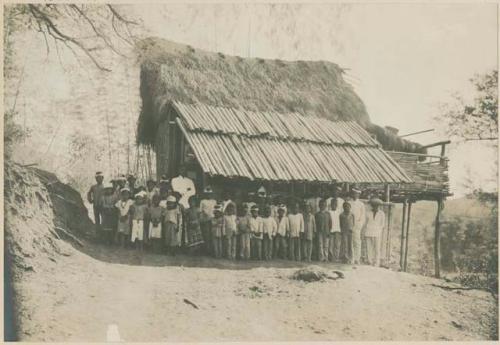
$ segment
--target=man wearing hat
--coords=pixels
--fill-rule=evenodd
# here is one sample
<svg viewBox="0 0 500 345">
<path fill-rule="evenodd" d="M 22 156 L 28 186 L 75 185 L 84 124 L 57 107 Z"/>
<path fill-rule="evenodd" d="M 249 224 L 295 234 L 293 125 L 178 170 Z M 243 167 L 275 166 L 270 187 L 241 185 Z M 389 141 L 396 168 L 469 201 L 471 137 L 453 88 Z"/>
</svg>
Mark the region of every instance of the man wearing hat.
<svg viewBox="0 0 500 345">
<path fill-rule="evenodd" d="M 383 204 L 382 200 L 376 197 L 373 197 L 370 199 L 371 211 L 367 212 L 366 219 L 364 235 L 366 243 L 367 255 L 367 260 L 369 265 L 373 265 L 378 266 L 380 259 L 380 238 L 382 234 L 383 229 L 385 225 L 385 215 L 383 211 L 378 208 Z"/>
<path fill-rule="evenodd" d="M 178 176 L 173 178 L 171 182 L 172 190 L 179 193 L 181 197 L 178 202 L 182 205 L 184 209 L 188 209 L 189 205 L 188 201 L 190 197 L 196 194 L 196 190 L 193 182 L 190 178 L 186 177 L 186 169 L 185 165 L 180 165 L 179 170 Z"/>
<path fill-rule="evenodd" d="M 349 201 L 348 201 L 351 206 L 351 212 L 354 216 L 354 225 L 352 237 L 353 245 L 353 258 L 354 264 L 359 264 L 361 257 L 361 231 L 363 227 L 366 220 L 366 213 L 365 206 L 363 202 L 358 199 L 361 193 L 361 190 L 357 188 L 352 188 L 351 193 L 351 197 Z"/>
<path fill-rule="evenodd" d="M 93 209 L 94 217 L 95 221 L 96 231 L 100 230 L 102 211 L 102 206 L 104 191 L 104 184 L 103 186 L 104 176 L 101 171 L 97 171 L 95 175 L 96 184 L 91 186 L 87 194 L 87 201 L 93 205 Z"/>
<path fill-rule="evenodd" d="M 136 184 L 136 178 L 133 174 L 129 174 L 127 177 L 127 184 L 128 188 L 130 191 L 130 199 L 133 200 L 134 200 L 135 196 L 139 191 L 137 187 L 136 189 L 135 182 Z"/>
</svg>

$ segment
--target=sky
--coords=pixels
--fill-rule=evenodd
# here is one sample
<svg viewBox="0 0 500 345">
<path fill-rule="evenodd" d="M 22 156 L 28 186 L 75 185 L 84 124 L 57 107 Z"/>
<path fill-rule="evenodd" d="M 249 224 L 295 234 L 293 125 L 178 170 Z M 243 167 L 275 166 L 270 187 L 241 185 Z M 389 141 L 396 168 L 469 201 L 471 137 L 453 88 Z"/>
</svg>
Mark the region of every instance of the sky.
<svg viewBox="0 0 500 345">
<path fill-rule="evenodd" d="M 156 36 L 202 49 L 240 56 L 290 60 L 322 60 L 334 62 L 346 69 L 345 80 L 351 83 L 364 102 L 372 122 L 398 128 L 401 134 L 435 128 L 435 132 L 409 137 L 415 141 L 426 144 L 446 139 L 440 126 L 434 119 L 439 113 L 439 104 L 448 101 L 452 92 L 458 92 L 469 98 L 473 94 L 469 80 L 477 73 L 485 73 L 497 67 L 497 8 L 495 4 L 400 4 L 324 3 L 302 4 L 271 3 L 164 4 L 126 5 L 120 8 L 127 14 L 142 21 L 141 35 Z M 71 54 L 66 54 L 64 69 L 52 52 L 51 62 L 46 62 L 44 42 L 35 33 L 18 42 L 22 49 L 19 56 L 26 68 L 20 99 L 28 100 L 28 108 L 44 122 L 53 114 L 61 114 L 53 119 L 54 135 L 70 134 L 79 128 L 77 120 L 87 113 L 105 110 L 112 119 L 119 117 L 124 126 L 132 128 L 140 108 L 138 68 L 118 61 L 106 84 L 95 78 L 89 86 L 85 86 L 85 73 L 78 70 L 78 64 L 69 62 Z M 468 192 L 463 185 L 467 177 L 472 177 L 468 187 L 488 189 L 496 188 L 496 165 L 498 154 L 497 146 L 478 142 L 465 144 L 453 143 L 449 146 L 451 186 L 456 197 Z M 59 130 L 59 118 L 69 113 L 76 114 L 77 119 L 64 125 Z M 43 151 L 49 146 L 46 133 L 40 133 L 39 140 L 45 140 Z M 81 94 L 80 102 L 75 102 L 75 89 Z M 48 98 L 54 99 L 52 103 L 40 102 Z M 64 149 L 53 145 L 49 150 Z M 123 80 L 123 73 L 131 76 Z M 40 85 L 52 85 L 48 89 Z"/>
<path fill-rule="evenodd" d="M 401 135 L 431 128 L 436 131 L 410 137 L 424 145 L 446 139 L 441 127 L 434 119 L 439 113 L 439 104 L 448 101 L 452 92 L 458 92 L 468 98 L 472 91 L 469 79 L 477 73 L 484 73 L 497 68 L 497 4 L 352 4 L 244 4 L 135 6 L 134 11 L 143 18 L 151 34 L 204 49 L 235 55 L 292 60 L 324 60 L 334 62 L 347 69 L 346 77 L 364 101 L 371 119 L 375 123 L 399 128 Z M 482 143 L 452 143 L 447 150 L 450 157 L 450 177 L 453 191 L 458 197 L 467 192 L 462 184 L 468 175 L 473 177 L 474 188 L 496 188 L 495 174 L 497 147 Z"/>
</svg>

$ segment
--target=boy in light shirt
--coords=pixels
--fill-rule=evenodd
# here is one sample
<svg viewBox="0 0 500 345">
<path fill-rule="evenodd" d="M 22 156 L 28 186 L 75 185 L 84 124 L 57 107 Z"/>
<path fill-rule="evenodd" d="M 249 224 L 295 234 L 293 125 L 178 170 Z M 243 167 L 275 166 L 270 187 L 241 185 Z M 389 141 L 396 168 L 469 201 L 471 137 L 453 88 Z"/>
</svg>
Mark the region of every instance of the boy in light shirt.
<svg viewBox="0 0 500 345">
<path fill-rule="evenodd" d="M 277 227 L 276 235 L 274 241 L 275 247 L 274 254 L 275 258 L 279 256 L 282 260 L 287 258 L 287 239 L 289 236 L 290 227 L 289 229 L 289 220 L 286 214 L 286 207 L 284 204 L 280 204 L 277 209 L 277 215 L 276 219 Z"/>
<path fill-rule="evenodd" d="M 271 260 L 272 256 L 273 240 L 276 234 L 277 230 L 277 224 L 275 219 L 271 215 L 271 209 L 268 205 L 264 212 L 264 217 L 262 218 L 263 230 L 263 254 L 264 260 Z"/>
<path fill-rule="evenodd" d="M 319 203 L 319 212 L 317 212 L 315 216 L 318 241 L 318 257 L 319 261 L 327 261 L 328 257 L 329 242 L 329 238 L 331 227 L 331 217 L 330 213 L 326 209 L 326 201 L 322 198 Z"/>
<path fill-rule="evenodd" d="M 342 239 L 340 225 L 340 216 L 341 212 L 338 206 L 338 198 L 331 198 L 331 208 L 329 212 L 331 217 L 331 224 L 329 246 L 329 260 L 337 262 L 340 260 L 340 252 Z"/>
<path fill-rule="evenodd" d="M 204 196 L 200 202 L 200 226 L 202 233 L 205 246 L 205 254 L 210 255 L 213 251 L 213 245 L 211 235 L 211 222 L 213 218 L 214 208 L 217 203 L 214 197 L 214 193 L 210 185 L 204 188 Z"/>
<path fill-rule="evenodd" d="M 290 208 L 290 212 L 288 216 L 289 224 L 289 231 L 290 235 L 289 242 L 289 254 L 290 260 L 294 260 L 301 261 L 300 238 L 300 234 L 304 232 L 304 221 L 302 213 L 298 213 L 298 207 L 297 203 L 293 203 Z"/>
<path fill-rule="evenodd" d="M 251 235 L 252 233 L 251 247 L 254 251 L 254 255 L 253 255 L 256 260 L 262 260 L 262 241 L 263 235 L 262 233 L 263 229 L 262 218 L 258 215 L 259 209 L 257 206 L 252 206 L 251 211 L 251 217 L 249 221 L 250 229 Z"/>
<path fill-rule="evenodd" d="M 224 213 L 224 243 L 226 251 L 226 257 L 231 260 L 234 260 L 236 257 L 236 245 L 237 225 L 235 211 L 235 207 L 233 203 L 231 203 L 226 206 Z"/>
</svg>

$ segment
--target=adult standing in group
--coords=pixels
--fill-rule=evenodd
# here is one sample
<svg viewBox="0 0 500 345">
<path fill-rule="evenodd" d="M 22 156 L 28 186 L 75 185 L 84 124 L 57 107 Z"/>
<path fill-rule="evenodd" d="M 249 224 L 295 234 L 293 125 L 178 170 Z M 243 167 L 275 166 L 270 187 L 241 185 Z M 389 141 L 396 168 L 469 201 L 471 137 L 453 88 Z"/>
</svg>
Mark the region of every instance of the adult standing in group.
<svg viewBox="0 0 500 345">
<path fill-rule="evenodd" d="M 352 233 L 353 253 L 353 258 L 354 264 L 360 264 L 362 243 L 361 240 L 361 231 L 363 228 L 366 218 L 366 212 L 364 203 L 358 199 L 362 191 L 356 188 L 352 188 L 350 201 L 348 201 L 351 206 L 351 212 L 354 216 L 354 225 Z"/>
<path fill-rule="evenodd" d="M 178 176 L 174 177 L 171 181 L 172 190 L 180 194 L 180 198 L 177 202 L 185 209 L 189 209 L 189 203 L 188 201 L 190 197 L 196 194 L 196 190 L 193 182 L 190 178 L 186 177 L 186 169 L 185 165 L 179 165 Z"/>
<path fill-rule="evenodd" d="M 134 200 L 135 196 L 139 191 L 137 187 L 136 189 L 135 183 L 136 185 L 136 178 L 133 174 L 129 174 L 127 178 L 127 186 L 130 192 L 130 194 L 129 198 L 132 200 Z"/>
<path fill-rule="evenodd" d="M 87 201 L 93 205 L 93 212 L 95 221 L 96 231 L 100 236 L 100 229 L 102 214 L 102 209 L 104 189 L 103 180 L 104 182 L 104 176 L 102 172 L 98 171 L 95 175 L 96 184 L 92 185 L 89 190 L 87 194 Z"/>
<path fill-rule="evenodd" d="M 380 238 L 382 234 L 383 229 L 385 225 L 385 215 L 383 211 L 379 209 L 383 203 L 381 199 L 377 198 L 370 198 L 371 211 L 367 212 L 366 217 L 365 230 L 364 235 L 366 243 L 366 247 L 367 259 L 369 265 L 373 265 L 378 266 L 380 259 Z"/>
</svg>

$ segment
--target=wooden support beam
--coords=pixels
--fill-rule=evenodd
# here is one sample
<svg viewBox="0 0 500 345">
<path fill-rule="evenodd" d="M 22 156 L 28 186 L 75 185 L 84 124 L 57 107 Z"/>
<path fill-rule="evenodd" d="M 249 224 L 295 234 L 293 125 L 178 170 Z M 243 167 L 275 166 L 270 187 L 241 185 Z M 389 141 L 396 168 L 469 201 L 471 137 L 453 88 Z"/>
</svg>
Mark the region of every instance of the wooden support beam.
<svg viewBox="0 0 500 345">
<path fill-rule="evenodd" d="M 408 204 L 407 212 L 407 216 L 406 235 L 405 247 L 404 264 L 404 272 L 407 272 L 408 256 L 409 240 L 409 236 L 411 217 L 411 211 L 412 203 L 411 200 Z"/>
<path fill-rule="evenodd" d="M 386 249 L 386 265 L 389 266 L 391 254 L 391 225 L 392 213 L 392 209 L 393 205 L 389 204 L 388 208 L 387 223 L 387 230 Z"/>
<path fill-rule="evenodd" d="M 421 147 L 422 148 L 429 148 L 433 147 L 446 145 L 451 143 L 451 141 L 449 140 L 445 140 L 447 141 L 442 141 L 426 145 Z"/>
<path fill-rule="evenodd" d="M 440 278 L 440 257 L 441 259 L 440 250 L 440 232 L 441 222 L 440 220 L 443 207 L 444 206 L 442 197 L 437 202 L 437 212 L 435 222 L 434 246 L 434 258 L 435 272 L 435 276 L 436 278 Z"/>
<path fill-rule="evenodd" d="M 404 266 L 403 266 L 405 243 L 405 228 L 406 216 L 407 204 L 407 200 L 405 199 L 403 203 L 402 217 L 401 236 L 400 255 L 400 268 L 402 271 Z"/>
</svg>

